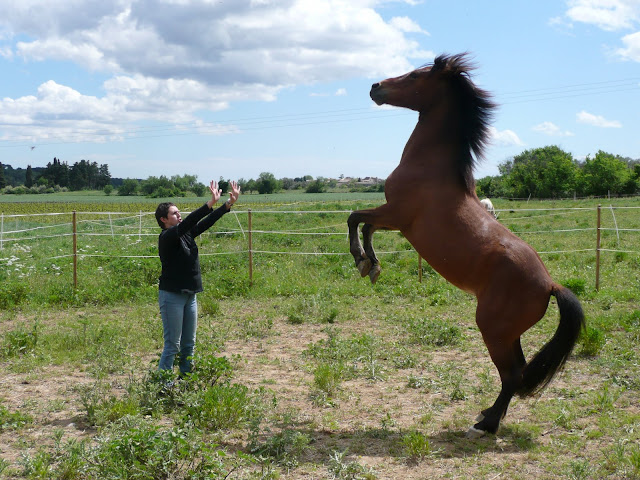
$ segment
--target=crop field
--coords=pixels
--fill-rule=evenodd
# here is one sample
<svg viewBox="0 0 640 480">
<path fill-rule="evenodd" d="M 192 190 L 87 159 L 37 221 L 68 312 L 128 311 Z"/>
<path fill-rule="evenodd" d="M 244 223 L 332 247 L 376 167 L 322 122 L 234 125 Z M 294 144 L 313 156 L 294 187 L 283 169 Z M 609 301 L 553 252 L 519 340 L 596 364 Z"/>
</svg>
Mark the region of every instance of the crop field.
<svg viewBox="0 0 640 480">
<path fill-rule="evenodd" d="M 374 243 L 383 267 L 376 286 L 360 277 L 347 250 L 346 220 L 350 210 L 380 205 L 383 194 L 242 195 L 236 208 L 198 239 L 205 291 L 198 295 L 199 322 L 194 373 L 167 393 L 161 389 L 167 379 L 156 371 L 162 344 L 162 328 L 157 305 L 157 280 L 160 270 L 156 243 L 159 230 L 152 213 L 158 200 L 67 194 L 27 199 L 1 197 L 0 263 L 0 479 L 406 479 L 459 478 L 488 479 L 640 479 L 640 202 L 639 198 L 517 202 L 495 199 L 499 221 L 536 248 L 554 279 L 575 291 L 585 310 L 588 325 L 566 367 L 542 393 L 532 398 L 515 398 L 497 434 L 470 441 L 464 434 L 481 409 L 491 406 L 499 390 L 499 380 L 474 321 L 475 299 L 447 283 L 423 261 L 399 232 L 375 232 Z M 545 317 L 522 337 L 526 356 L 532 355 L 556 331 L 558 312 L 553 299 Z M 205 199 L 173 199 L 184 213 L 199 206 Z M 76 288 L 74 283 L 73 210 L 76 214 Z M 601 207 L 599 265 L 596 254 L 598 203 Z"/>
</svg>

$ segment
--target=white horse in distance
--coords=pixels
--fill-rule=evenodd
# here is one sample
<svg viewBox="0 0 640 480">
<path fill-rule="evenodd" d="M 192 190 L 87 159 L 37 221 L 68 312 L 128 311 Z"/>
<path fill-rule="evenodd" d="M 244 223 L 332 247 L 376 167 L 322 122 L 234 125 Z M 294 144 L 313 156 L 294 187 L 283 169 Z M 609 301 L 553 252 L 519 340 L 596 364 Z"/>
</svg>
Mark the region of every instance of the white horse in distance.
<svg viewBox="0 0 640 480">
<path fill-rule="evenodd" d="M 489 213 L 495 218 L 497 219 L 497 215 L 495 211 L 495 209 L 490 199 L 489 198 L 485 198 L 481 200 L 480 201 L 480 202 L 484 207 L 487 211 Z"/>
</svg>

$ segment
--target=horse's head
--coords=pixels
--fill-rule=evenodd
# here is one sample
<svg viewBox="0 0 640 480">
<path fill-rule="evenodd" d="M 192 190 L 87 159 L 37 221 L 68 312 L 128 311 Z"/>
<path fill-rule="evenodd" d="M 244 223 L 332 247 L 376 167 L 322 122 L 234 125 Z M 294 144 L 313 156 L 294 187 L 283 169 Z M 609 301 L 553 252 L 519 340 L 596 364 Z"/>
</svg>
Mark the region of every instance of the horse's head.
<svg viewBox="0 0 640 480">
<path fill-rule="evenodd" d="M 432 65 L 427 65 L 400 76 L 386 79 L 378 83 L 373 84 L 370 93 L 372 100 L 379 105 L 386 104 L 410 109 L 421 112 L 427 111 L 436 103 L 446 98 L 446 92 L 451 90 L 451 86 L 457 82 L 457 76 L 463 81 L 470 82 L 467 74 L 472 68 L 465 53 L 453 56 L 438 56 Z"/>
<path fill-rule="evenodd" d="M 489 136 L 489 126 L 493 111 L 497 105 L 492 102 L 489 93 L 475 86 L 469 74 L 473 67 L 465 53 L 451 56 L 442 55 L 437 57 L 432 65 L 424 66 L 402 76 L 387 79 L 372 85 L 370 96 L 379 105 L 385 104 L 407 108 L 420 112 L 420 119 L 425 121 L 423 125 L 446 126 L 448 135 L 456 135 L 465 152 L 458 160 L 461 175 L 469 189 L 473 189 L 473 167 L 477 159 L 481 158 Z M 436 109 L 437 105 L 445 107 Z"/>
</svg>

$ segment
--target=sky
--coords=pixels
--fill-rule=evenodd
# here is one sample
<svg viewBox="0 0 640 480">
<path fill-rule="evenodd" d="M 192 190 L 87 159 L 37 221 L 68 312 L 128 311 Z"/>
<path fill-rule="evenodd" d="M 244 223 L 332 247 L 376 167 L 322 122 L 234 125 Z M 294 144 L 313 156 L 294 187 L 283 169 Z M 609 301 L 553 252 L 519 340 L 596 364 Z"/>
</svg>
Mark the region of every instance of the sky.
<svg viewBox="0 0 640 480">
<path fill-rule="evenodd" d="M 278 177 L 387 177 L 398 164 L 403 148 L 417 120 L 417 112 L 386 106 L 378 107 L 368 98 L 371 84 L 430 63 L 437 55 L 468 52 L 476 67 L 472 81 L 492 94 L 499 105 L 491 129 L 491 143 L 474 176 L 499 175 L 498 166 L 526 150 L 557 144 L 579 161 L 600 151 L 640 159 L 640 0 L 68 0 L 0 0 L 0 162 L 16 168 L 43 167 L 55 157 L 71 165 L 83 159 L 108 165 L 113 178 L 134 178 L 195 174 L 200 181 L 255 178 L 267 171 Z"/>
</svg>

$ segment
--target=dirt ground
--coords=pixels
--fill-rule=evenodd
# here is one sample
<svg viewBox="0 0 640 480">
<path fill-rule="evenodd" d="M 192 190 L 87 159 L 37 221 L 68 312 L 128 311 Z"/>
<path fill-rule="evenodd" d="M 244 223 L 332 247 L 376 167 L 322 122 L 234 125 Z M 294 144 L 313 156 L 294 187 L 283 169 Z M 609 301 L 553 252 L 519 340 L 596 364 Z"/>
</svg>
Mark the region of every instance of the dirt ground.
<svg viewBox="0 0 640 480">
<path fill-rule="evenodd" d="M 310 447 L 302 456 L 297 467 L 282 473 L 281 478 L 294 480 L 330 478 L 327 467 L 330 457 L 336 452 L 345 452 L 344 460 L 372 469 L 377 479 L 483 478 L 487 479 L 510 478 L 537 479 L 562 477 L 553 475 L 553 464 L 563 469 L 569 461 L 602 462 L 602 451 L 612 440 L 588 434 L 599 427 L 588 417 L 574 419 L 581 427 L 567 433 L 552 422 L 538 420 L 535 416 L 535 404 L 561 399 L 567 391 L 576 391 L 585 396 L 602 381 L 590 372 L 588 359 L 572 359 L 566 369 L 541 396 L 529 399 L 515 399 L 498 434 L 475 440 L 466 439 L 465 433 L 480 410 L 490 405 L 498 392 L 498 378 L 476 332 L 464 335 L 474 346 L 460 350 L 434 349 L 422 355 L 420 365 L 410 369 L 382 371 L 380 380 L 357 378 L 344 381 L 333 405 L 322 405 L 312 399 L 313 377 L 305 351 L 309 345 L 327 337 L 325 324 L 292 325 L 283 318 L 275 318 L 271 333 L 265 338 L 236 339 L 227 341 L 221 355 L 239 355 L 234 380 L 251 388 L 264 387 L 276 394 L 278 411 L 290 417 L 288 427 L 307 434 L 311 440 Z M 84 414 L 76 387 L 96 381 L 88 372 L 70 370 L 64 367 L 47 367 L 46 371 L 32 371 L 19 374 L 5 372 L 0 377 L 0 397 L 10 411 L 19 410 L 32 416 L 34 423 L 16 433 L 11 431 L 0 432 L 0 457 L 15 466 L 24 452 L 33 452 L 41 445 L 53 445 L 56 432 L 62 432 L 63 440 L 91 438 L 96 432 L 82 421 Z M 410 388 L 407 380 L 411 376 L 418 378 L 432 376 L 435 366 L 452 365 L 467 372 L 470 389 L 483 385 L 477 380 L 481 372 L 489 372 L 488 391 L 470 391 L 464 399 L 452 400 L 448 392 L 436 385 L 429 388 Z M 430 442 L 432 454 L 418 459 L 408 457 L 401 438 L 417 429 L 424 433 Z M 372 331 L 372 326 L 354 322 L 338 326 L 344 337 L 365 331 L 381 337 L 390 333 L 385 327 Z M 576 452 L 570 447 L 561 447 L 570 455 L 554 459 L 544 458 L 549 452 L 573 436 L 585 445 Z M 245 437 L 230 435 L 222 441 L 231 449 L 244 448 Z M 115 392 L 123 393 L 127 378 L 115 376 L 109 379 Z M 639 410 L 637 402 L 626 402 L 624 408 L 637 414 Z"/>
</svg>

